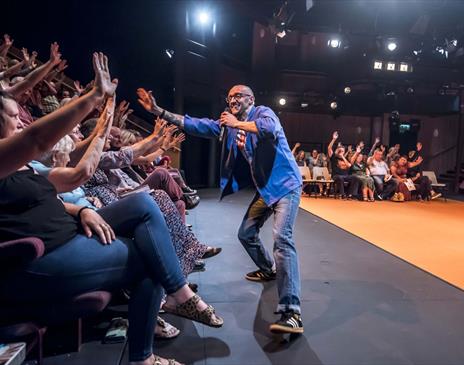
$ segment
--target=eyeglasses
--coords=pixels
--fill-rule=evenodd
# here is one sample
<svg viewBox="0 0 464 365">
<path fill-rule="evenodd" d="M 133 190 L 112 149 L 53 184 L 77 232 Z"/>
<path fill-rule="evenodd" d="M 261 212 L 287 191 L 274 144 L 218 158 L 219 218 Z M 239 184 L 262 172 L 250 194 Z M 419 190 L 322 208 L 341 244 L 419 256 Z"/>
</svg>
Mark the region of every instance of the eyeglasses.
<svg viewBox="0 0 464 365">
<path fill-rule="evenodd" d="M 225 101 L 228 103 L 235 99 L 235 100 L 239 100 L 245 97 L 249 97 L 253 95 L 247 94 L 237 93 L 232 95 L 231 95 L 225 98 Z"/>
</svg>

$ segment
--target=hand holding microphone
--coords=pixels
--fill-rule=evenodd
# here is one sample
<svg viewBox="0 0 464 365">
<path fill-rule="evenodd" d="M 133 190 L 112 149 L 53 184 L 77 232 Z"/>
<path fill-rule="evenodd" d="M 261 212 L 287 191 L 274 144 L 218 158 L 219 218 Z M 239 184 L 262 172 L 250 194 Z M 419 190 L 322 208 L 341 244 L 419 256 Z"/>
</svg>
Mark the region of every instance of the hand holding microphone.
<svg viewBox="0 0 464 365">
<path fill-rule="evenodd" d="M 226 127 L 236 128 L 238 121 L 236 117 L 232 114 L 230 113 L 230 109 L 227 107 L 223 113 L 221 114 L 220 119 L 221 130 L 219 136 L 219 142 L 222 142 L 224 137 Z"/>
</svg>

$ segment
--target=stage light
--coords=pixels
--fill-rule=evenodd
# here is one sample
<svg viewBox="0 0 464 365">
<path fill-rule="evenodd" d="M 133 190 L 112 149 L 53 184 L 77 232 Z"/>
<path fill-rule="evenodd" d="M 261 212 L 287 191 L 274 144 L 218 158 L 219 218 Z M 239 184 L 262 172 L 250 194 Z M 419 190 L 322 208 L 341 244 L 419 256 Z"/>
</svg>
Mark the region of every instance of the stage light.
<svg viewBox="0 0 464 365">
<path fill-rule="evenodd" d="M 408 87 L 407 92 L 409 94 L 413 94 L 414 93 L 414 89 L 412 87 Z"/>
<path fill-rule="evenodd" d="M 387 64 L 387 70 L 390 71 L 395 71 L 396 65 L 395 63 L 389 62 Z"/>
<path fill-rule="evenodd" d="M 402 72 L 408 72 L 409 70 L 409 65 L 405 63 L 402 63 L 401 62 L 399 71 Z"/>
<path fill-rule="evenodd" d="M 341 45 L 341 41 L 339 39 L 333 38 L 335 39 L 330 39 L 328 42 L 328 46 L 329 46 L 333 48 L 339 48 Z"/>
<path fill-rule="evenodd" d="M 344 88 L 344 93 L 346 94 L 350 94 L 351 92 L 351 88 L 348 86 Z"/>
<path fill-rule="evenodd" d="M 200 11 L 197 15 L 197 18 L 198 20 L 201 25 L 206 25 L 210 22 L 211 18 L 210 13 L 206 12 L 208 11 L 202 10 L 204 11 Z"/>
<path fill-rule="evenodd" d="M 303 108 L 307 108 L 309 105 L 309 103 L 305 102 L 301 102 L 301 107 Z"/>
<path fill-rule="evenodd" d="M 336 110 L 338 107 L 338 105 L 336 101 L 332 101 L 330 104 L 330 108 L 333 110 Z"/>
<path fill-rule="evenodd" d="M 389 41 L 387 45 L 387 49 L 391 52 L 395 51 L 397 48 L 397 43 L 392 41 Z"/>
<path fill-rule="evenodd" d="M 170 49 L 166 49 L 165 51 L 166 55 L 170 58 L 172 58 L 174 54 L 174 50 Z"/>
<path fill-rule="evenodd" d="M 374 64 L 374 69 L 379 70 L 381 70 L 383 65 L 384 64 L 380 61 L 375 61 Z"/>
<path fill-rule="evenodd" d="M 280 98 L 279 101 L 278 101 L 281 106 L 287 105 L 286 104 L 286 99 L 284 98 Z"/>
</svg>

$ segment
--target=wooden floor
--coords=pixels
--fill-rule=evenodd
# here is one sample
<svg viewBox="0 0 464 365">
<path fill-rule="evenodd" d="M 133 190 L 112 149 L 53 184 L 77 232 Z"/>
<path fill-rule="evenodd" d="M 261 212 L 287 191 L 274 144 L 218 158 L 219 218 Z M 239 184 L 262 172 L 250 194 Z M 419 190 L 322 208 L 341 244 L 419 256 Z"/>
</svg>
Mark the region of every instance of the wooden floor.
<svg viewBox="0 0 464 365">
<path fill-rule="evenodd" d="M 464 203 L 452 200 L 444 201 L 394 203 L 387 201 L 371 203 L 356 201 L 346 201 L 337 199 L 318 199 L 304 197 L 301 202 L 301 208 L 375 245 L 388 252 L 464 290 Z"/>
</svg>

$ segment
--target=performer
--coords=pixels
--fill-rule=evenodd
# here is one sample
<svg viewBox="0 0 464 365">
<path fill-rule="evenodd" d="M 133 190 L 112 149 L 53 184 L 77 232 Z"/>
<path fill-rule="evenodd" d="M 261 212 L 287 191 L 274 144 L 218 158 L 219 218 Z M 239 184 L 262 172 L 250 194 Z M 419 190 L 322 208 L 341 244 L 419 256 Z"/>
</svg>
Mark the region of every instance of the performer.
<svg viewBox="0 0 464 365">
<path fill-rule="evenodd" d="M 293 228 L 299 206 L 302 181 L 297 165 L 290 149 L 278 117 L 268 106 L 254 106 L 255 100 L 252 89 L 243 85 L 236 85 L 230 90 L 226 99 L 228 107 L 221 115 L 219 120 L 178 115 L 170 112 L 158 106 L 151 92 L 141 89 L 137 91 L 141 105 L 149 112 L 181 128 L 186 132 L 193 135 L 210 138 L 223 137 L 221 161 L 221 198 L 253 183 L 257 191 L 244 217 L 238 233 L 238 238 L 259 269 L 245 275 L 246 279 L 253 281 L 268 281 L 277 279 L 279 301 L 277 312 L 281 314 L 281 319 L 270 325 L 270 331 L 277 333 L 303 333 L 300 304 L 300 278 L 297 252 L 293 238 Z M 272 214 L 274 215 L 273 231 L 274 245 L 274 258 L 269 254 L 259 238 L 259 230 Z"/>
</svg>

